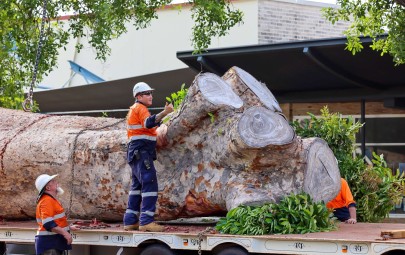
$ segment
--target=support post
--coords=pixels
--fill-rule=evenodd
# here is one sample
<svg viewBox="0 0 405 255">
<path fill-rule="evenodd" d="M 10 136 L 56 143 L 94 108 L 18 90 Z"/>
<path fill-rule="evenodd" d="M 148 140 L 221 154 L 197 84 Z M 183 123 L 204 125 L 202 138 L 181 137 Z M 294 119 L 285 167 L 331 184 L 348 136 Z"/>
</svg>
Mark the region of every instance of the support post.
<svg viewBox="0 0 405 255">
<path fill-rule="evenodd" d="M 360 121 L 363 125 L 361 128 L 360 133 L 361 131 L 361 145 L 362 157 L 364 157 L 366 153 L 366 145 L 365 147 L 366 137 L 365 120 L 365 110 L 366 112 L 365 105 L 365 101 L 363 98 L 361 101 L 361 117 Z"/>
</svg>

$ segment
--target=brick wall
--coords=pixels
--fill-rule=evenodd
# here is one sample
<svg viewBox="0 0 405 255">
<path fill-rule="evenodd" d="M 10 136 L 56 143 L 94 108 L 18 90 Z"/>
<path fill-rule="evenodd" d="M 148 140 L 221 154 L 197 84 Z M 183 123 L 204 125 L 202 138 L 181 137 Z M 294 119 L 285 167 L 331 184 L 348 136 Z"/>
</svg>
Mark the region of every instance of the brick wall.
<svg viewBox="0 0 405 255">
<path fill-rule="evenodd" d="M 343 31 L 347 29 L 349 23 L 345 22 L 339 22 L 333 25 L 322 17 L 321 9 L 332 5 L 328 4 L 299 0 L 259 0 L 258 8 L 259 28 L 258 27 L 259 35 L 259 44 L 275 43 L 279 42 L 309 40 L 312 39 L 330 38 L 343 37 Z"/>
</svg>

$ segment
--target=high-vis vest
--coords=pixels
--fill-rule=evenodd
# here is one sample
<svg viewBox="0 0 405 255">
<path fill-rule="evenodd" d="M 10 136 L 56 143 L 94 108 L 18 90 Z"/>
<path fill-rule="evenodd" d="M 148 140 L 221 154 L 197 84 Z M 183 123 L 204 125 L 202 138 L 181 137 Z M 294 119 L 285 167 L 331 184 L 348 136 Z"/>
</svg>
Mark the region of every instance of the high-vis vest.
<svg viewBox="0 0 405 255">
<path fill-rule="evenodd" d="M 341 187 L 340 191 L 336 197 L 332 200 L 326 204 L 327 208 L 331 208 L 333 209 L 345 207 L 349 207 L 349 205 L 354 204 L 355 204 L 355 202 L 352 194 L 346 180 L 342 178 L 341 179 Z"/>
<path fill-rule="evenodd" d="M 43 194 L 38 202 L 36 210 L 36 219 L 39 226 L 37 233 L 38 236 L 52 235 L 56 235 L 56 233 L 47 230 L 44 225 L 48 224 L 53 221 L 58 226 L 65 229 L 65 230 L 69 230 L 68 222 L 63 208 L 58 200 L 47 194 Z"/>
<path fill-rule="evenodd" d="M 127 118 L 127 135 L 129 140 L 132 141 L 137 140 L 144 139 L 152 141 L 156 141 L 157 132 L 156 131 L 157 127 L 149 128 L 151 129 L 146 128 L 146 120 L 151 116 L 146 106 L 140 103 L 135 103 L 132 107 L 131 105 Z"/>
</svg>

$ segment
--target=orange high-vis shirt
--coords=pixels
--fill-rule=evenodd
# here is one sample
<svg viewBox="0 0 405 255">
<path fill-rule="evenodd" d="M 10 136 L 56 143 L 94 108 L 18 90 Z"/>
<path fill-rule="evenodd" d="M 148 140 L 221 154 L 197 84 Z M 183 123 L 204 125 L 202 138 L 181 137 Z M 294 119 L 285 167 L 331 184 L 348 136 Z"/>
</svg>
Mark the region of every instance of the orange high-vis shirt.
<svg viewBox="0 0 405 255">
<path fill-rule="evenodd" d="M 64 210 L 58 200 L 47 194 L 43 194 L 38 203 L 36 209 L 36 219 L 39 226 L 38 230 L 37 235 L 52 235 L 57 234 L 52 232 L 45 229 L 44 224 L 52 221 L 56 223 L 56 225 L 67 230 L 69 229 L 68 224 L 67 218 L 65 214 Z"/>
<path fill-rule="evenodd" d="M 132 107 L 131 105 L 127 118 L 127 135 L 129 140 L 145 139 L 149 140 L 156 141 L 157 132 L 156 131 L 157 127 L 151 128 L 149 129 L 145 127 L 145 122 L 147 118 L 151 116 L 149 111 L 146 106 L 140 103 L 135 103 Z"/>
<path fill-rule="evenodd" d="M 352 194 L 346 180 L 342 178 L 341 179 L 341 187 L 340 191 L 336 197 L 332 200 L 326 204 L 327 208 L 336 209 L 336 208 L 349 207 L 350 204 L 355 204 L 355 202 Z"/>
</svg>

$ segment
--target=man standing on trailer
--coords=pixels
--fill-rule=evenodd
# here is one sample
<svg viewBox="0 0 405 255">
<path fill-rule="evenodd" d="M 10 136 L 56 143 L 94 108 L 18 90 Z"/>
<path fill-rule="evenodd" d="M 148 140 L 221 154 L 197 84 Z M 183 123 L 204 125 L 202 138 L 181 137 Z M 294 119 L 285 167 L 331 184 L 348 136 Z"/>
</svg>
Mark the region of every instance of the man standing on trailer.
<svg viewBox="0 0 405 255">
<path fill-rule="evenodd" d="M 72 226 L 70 229 L 67 221 L 67 217 L 61 204 L 55 197 L 59 194 L 63 194 L 63 190 L 59 187 L 58 183 L 54 178 L 58 176 L 56 175 L 41 174 L 43 175 L 38 176 L 35 182 L 35 185 L 39 193 L 37 200 L 36 214 L 36 218 L 39 228 L 35 237 L 35 247 L 37 255 L 61 255 L 66 250 L 71 250 L 72 237 L 68 230 L 77 230 L 78 228 Z"/>
<path fill-rule="evenodd" d="M 156 171 L 153 161 L 156 160 L 156 150 L 157 134 L 156 130 L 165 116 L 173 111 L 173 104 L 166 104 L 163 111 L 157 114 L 151 115 L 146 107 L 152 106 L 152 93 L 154 89 L 144 82 L 138 82 L 133 89 L 133 95 L 135 99 L 135 104 L 131 106 L 127 116 L 127 133 L 129 141 L 127 155 L 127 159 L 132 171 L 132 181 L 131 188 L 129 195 L 127 208 L 123 218 L 125 230 L 135 230 L 157 232 L 161 232 L 165 229 L 154 222 L 154 217 L 158 195 L 158 187 Z"/>
</svg>

